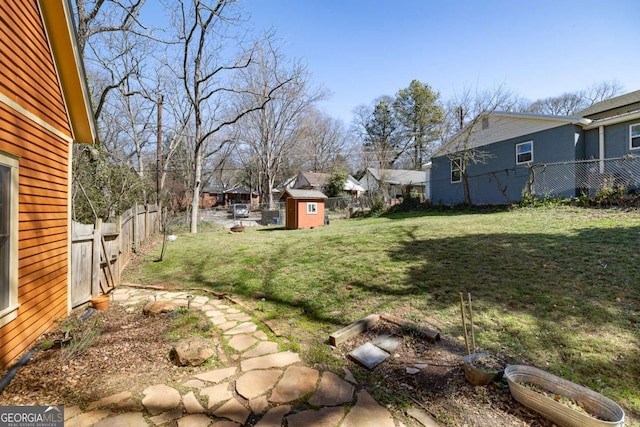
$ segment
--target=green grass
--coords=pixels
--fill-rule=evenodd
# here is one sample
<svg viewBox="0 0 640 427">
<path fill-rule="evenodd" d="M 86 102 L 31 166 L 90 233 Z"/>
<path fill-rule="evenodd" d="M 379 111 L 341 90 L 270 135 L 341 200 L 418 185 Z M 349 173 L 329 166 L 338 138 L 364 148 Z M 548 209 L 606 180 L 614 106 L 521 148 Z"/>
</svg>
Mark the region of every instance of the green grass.
<svg viewBox="0 0 640 427">
<path fill-rule="evenodd" d="M 163 262 L 157 262 L 159 247 L 134 271 L 127 271 L 129 281 L 189 287 L 205 287 L 232 294 L 261 309 L 261 313 L 288 332 L 290 318 L 296 333 L 318 343 L 334 330 L 369 314 L 410 308 L 412 317 L 437 320 L 437 326 L 448 336 L 462 336 L 458 292 L 472 293 L 476 342 L 485 349 L 508 356 L 510 361 L 532 364 L 603 393 L 623 405 L 626 410 L 640 416 L 640 215 L 636 212 L 555 207 L 487 213 L 416 213 L 369 219 L 333 221 L 330 226 L 312 230 L 250 229 L 238 235 L 221 231 L 181 236 L 169 246 Z M 264 303 L 251 297 L 257 290 L 267 295 Z M 308 350 L 313 359 L 322 358 L 322 350 Z"/>
</svg>

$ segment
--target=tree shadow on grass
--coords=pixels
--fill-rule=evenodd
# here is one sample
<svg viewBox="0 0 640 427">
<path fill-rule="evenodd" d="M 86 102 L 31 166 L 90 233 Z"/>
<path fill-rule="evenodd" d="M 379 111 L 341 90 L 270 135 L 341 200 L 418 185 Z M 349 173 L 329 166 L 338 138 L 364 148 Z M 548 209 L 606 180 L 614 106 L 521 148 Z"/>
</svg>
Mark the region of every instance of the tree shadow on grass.
<svg viewBox="0 0 640 427">
<path fill-rule="evenodd" d="M 406 273 L 406 287 L 389 289 L 359 284 L 367 292 L 386 292 L 400 297 L 423 298 L 436 310 L 455 310 L 459 292 L 472 293 L 477 324 L 489 337 L 494 351 L 500 351 L 502 345 L 516 350 L 516 356 L 529 363 L 549 363 L 555 373 L 624 400 L 628 409 L 640 416 L 640 358 L 639 347 L 640 267 L 640 227 L 582 229 L 571 235 L 543 234 L 470 234 L 456 237 L 428 239 L 415 228 L 406 230 L 403 244 L 387 251 L 393 261 L 409 263 L 412 267 Z"/>
</svg>

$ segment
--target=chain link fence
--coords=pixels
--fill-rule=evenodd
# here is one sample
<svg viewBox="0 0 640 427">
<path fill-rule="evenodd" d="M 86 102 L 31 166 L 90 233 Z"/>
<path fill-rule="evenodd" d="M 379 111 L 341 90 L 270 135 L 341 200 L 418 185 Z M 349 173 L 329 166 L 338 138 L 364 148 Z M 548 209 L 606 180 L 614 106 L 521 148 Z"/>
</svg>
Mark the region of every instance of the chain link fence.
<svg viewBox="0 0 640 427">
<path fill-rule="evenodd" d="M 531 165 L 529 173 L 529 180 L 527 188 L 528 194 L 539 198 L 546 197 L 567 197 L 586 196 L 593 198 L 604 190 L 610 189 L 623 190 L 630 193 L 636 193 L 640 187 L 640 156 L 629 155 L 624 157 L 607 159 Z"/>
</svg>

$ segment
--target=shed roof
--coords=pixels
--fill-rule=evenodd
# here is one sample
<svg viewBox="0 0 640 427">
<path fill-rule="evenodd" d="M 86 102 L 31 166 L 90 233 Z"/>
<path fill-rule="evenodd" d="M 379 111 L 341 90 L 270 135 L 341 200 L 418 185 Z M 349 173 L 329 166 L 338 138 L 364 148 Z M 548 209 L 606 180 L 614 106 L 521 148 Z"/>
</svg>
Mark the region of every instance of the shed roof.
<svg viewBox="0 0 640 427">
<path fill-rule="evenodd" d="M 292 198 L 299 199 L 327 199 L 326 195 L 320 191 L 314 190 L 292 189 L 287 189 L 284 194 L 289 194 Z"/>
</svg>

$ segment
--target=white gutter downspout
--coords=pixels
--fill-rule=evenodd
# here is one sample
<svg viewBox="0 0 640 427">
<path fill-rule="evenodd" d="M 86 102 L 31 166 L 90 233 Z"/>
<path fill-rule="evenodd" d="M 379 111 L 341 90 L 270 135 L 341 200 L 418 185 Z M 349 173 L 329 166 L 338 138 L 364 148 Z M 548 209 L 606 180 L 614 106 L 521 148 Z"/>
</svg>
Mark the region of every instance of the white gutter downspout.
<svg viewBox="0 0 640 427">
<path fill-rule="evenodd" d="M 599 126 L 599 171 L 601 174 L 604 173 L 605 169 L 605 161 L 604 163 L 605 155 L 605 143 L 604 130 L 604 126 L 600 125 L 602 126 Z"/>
</svg>

